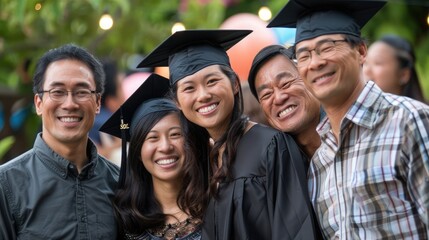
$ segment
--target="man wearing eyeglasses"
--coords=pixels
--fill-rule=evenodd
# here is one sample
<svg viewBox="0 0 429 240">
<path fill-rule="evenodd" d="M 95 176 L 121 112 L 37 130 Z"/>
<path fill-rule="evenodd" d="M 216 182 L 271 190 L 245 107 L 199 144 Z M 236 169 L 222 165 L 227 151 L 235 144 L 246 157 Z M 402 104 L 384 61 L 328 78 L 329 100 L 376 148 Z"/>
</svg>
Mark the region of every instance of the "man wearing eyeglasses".
<svg viewBox="0 0 429 240">
<path fill-rule="evenodd" d="M 27 152 L 8 162 L 0 167 L 0 239 L 116 239 L 116 224 L 111 202 L 117 183 L 119 168 L 96 153 L 97 149 L 88 137 L 88 133 L 100 108 L 100 96 L 103 91 L 104 73 L 99 61 L 84 49 L 72 44 L 68 44 L 46 52 L 37 64 L 33 81 L 34 101 L 37 113 L 42 119 L 42 132 L 37 135 L 33 148 Z"/>
<path fill-rule="evenodd" d="M 330 0 L 326 1 L 304 0 L 290 0 L 268 27 L 296 27 L 295 55 L 299 72 L 307 87 L 320 102 L 328 117 L 319 124 L 317 130 L 321 138 L 321 145 L 311 160 L 309 171 L 309 193 L 325 239 L 428 239 L 429 209 L 429 107 L 423 103 L 407 98 L 385 93 L 371 81 L 367 82 L 363 79 L 362 68 L 367 52 L 367 48 L 360 31 L 367 21 L 385 5 L 385 1 L 363 0 Z"/>
</svg>

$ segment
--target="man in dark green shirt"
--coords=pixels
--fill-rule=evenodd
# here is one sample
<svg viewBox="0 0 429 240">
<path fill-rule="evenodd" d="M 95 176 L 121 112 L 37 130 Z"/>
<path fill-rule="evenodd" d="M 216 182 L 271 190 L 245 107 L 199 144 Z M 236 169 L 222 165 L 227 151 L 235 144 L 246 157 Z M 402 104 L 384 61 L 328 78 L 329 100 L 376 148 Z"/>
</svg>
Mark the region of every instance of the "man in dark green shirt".
<svg viewBox="0 0 429 240">
<path fill-rule="evenodd" d="M 104 75 L 100 62 L 84 49 L 74 45 L 68 44 L 56 49 L 49 50 L 38 62 L 33 80 L 34 101 L 37 113 L 42 119 L 43 126 L 42 132 L 38 134 L 32 149 L 5 164 L 0 167 L 0 239 L 116 239 L 116 225 L 111 200 L 117 185 L 118 168 L 97 153 L 97 149 L 88 137 L 88 133 L 100 108 L 100 96 L 103 91 Z"/>
</svg>

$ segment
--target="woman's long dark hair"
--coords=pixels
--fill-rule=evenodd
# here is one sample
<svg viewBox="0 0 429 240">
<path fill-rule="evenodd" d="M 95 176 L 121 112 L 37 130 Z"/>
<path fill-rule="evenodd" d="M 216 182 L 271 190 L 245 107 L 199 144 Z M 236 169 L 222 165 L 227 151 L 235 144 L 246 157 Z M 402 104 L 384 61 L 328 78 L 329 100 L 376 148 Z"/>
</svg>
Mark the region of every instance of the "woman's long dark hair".
<svg viewBox="0 0 429 240">
<path fill-rule="evenodd" d="M 210 137 L 206 129 L 191 122 L 189 122 L 190 127 L 194 133 L 193 137 L 198 142 L 202 143 L 200 147 L 206 148 L 208 154 L 209 153 L 210 174 L 209 181 L 210 186 L 209 189 L 209 195 L 216 197 L 217 195 L 217 182 L 226 182 L 232 179 L 233 177 L 230 170 L 235 158 L 239 142 L 245 131 L 246 125 L 249 119 L 243 115 L 243 100 L 241 87 L 239 79 L 236 73 L 232 69 L 231 67 L 220 65 L 220 70 L 227 76 L 231 83 L 232 89 L 234 89 L 236 83 L 238 86 L 238 91 L 234 96 L 234 105 L 229 125 L 224 134 L 210 147 L 209 137 Z M 224 144 L 225 146 L 222 157 L 222 166 L 218 168 L 218 158 L 220 150 Z M 177 83 L 173 85 L 170 95 L 177 101 Z"/>
<path fill-rule="evenodd" d="M 406 69 L 407 67 L 410 71 L 410 79 L 405 85 L 402 90 L 401 95 L 409 97 L 420 101 L 425 103 L 425 98 L 424 98 L 420 84 L 415 66 L 415 61 L 416 59 L 414 51 L 411 44 L 405 39 L 395 35 L 385 35 L 381 39 L 377 40 L 386 44 L 390 46 L 394 49 L 397 60 L 401 69 Z"/>
<path fill-rule="evenodd" d="M 151 174 L 147 171 L 142 162 L 141 155 L 141 148 L 148 133 L 161 119 L 169 114 L 178 114 L 185 139 L 185 162 L 184 162 L 182 187 L 180 190 L 177 201 L 179 208 L 193 217 L 202 219 L 206 204 L 205 189 L 203 178 L 205 180 L 203 164 L 197 159 L 196 152 L 196 147 L 187 137 L 189 130 L 186 119 L 179 111 L 164 111 L 149 114 L 138 121 L 136 128 L 137 132 L 131 133 L 124 185 L 119 187 L 115 196 L 113 205 L 118 222 L 120 235 L 125 233 L 136 234 L 140 234 L 144 233 L 146 229 L 153 228 L 165 224 L 167 215 L 163 214 L 160 204 L 156 198 L 155 199 Z"/>
</svg>

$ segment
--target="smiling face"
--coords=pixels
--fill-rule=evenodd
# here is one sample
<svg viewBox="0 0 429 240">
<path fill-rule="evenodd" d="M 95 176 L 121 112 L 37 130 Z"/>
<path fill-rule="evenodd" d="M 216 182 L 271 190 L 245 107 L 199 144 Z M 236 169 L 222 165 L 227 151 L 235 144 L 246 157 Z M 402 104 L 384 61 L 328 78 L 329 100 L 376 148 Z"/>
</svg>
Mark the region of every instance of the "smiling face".
<svg viewBox="0 0 429 240">
<path fill-rule="evenodd" d="M 151 175 L 154 182 L 161 181 L 178 182 L 182 175 L 182 169 L 184 164 L 185 154 L 184 144 L 185 144 L 179 117 L 177 113 L 171 113 L 162 118 L 159 122 L 157 122 L 147 135 L 143 143 L 141 150 L 141 158 L 144 166 Z"/>
<path fill-rule="evenodd" d="M 219 65 L 212 65 L 201 70 L 192 75 L 185 77 L 177 82 L 177 102 L 180 109 L 188 120 L 208 130 L 209 134 L 215 139 L 227 131 L 234 106 L 234 95 L 238 93 L 238 87 L 236 84 L 233 90 L 231 81 L 221 70 Z"/>
<path fill-rule="evenodd" d="M 365 83 L 361 75 L 361 65 L 363 64 L 366 54 L 366 47 L 363 43 L 352 48 L 348 42 L 335 42 L 335 53 L 330 57 L 323 59 L 314 52 L 316 51 L 311 51 L 311 59 L 307 66 L 297 68 L 307 87 L 320 102 L 325 106 L 331 106 L 340 105 L 347 102 L 348 103 L 355 100 L 360 92 L 363 88 Z M 296 52 L 313 49 L 321 43 L 325 41 L 334 40 L 343 40 L 344 36 L 340 34 L 333 34 L 331 35 L 323 35 L 312 39 L 299 42 L 296 46 Z"/>
<path fill-rule="evenodd" d="M 306 88 L 303 82 L 299 76 L 298 71 L 293 63 L 285 56 L 279 54 L 266 61 L 259 69 L 255 77 L 255 86 L 260 104 L 270 125 L 284 132 L 290 133 L 294 135 L 300 134 L 310 128 L 316 129 L 319 119 L 320 105 L 318 101 Z"/>
<path fill-rule="evenodd" d="M 88 133 L 93 124 L 95 116 L 99 111 L 100 103 L 100 99 L 97 94 L 92 94 L 90 98 L 86 101 L 80 102 L 76 101 L 69 92 L 65 102 L 58 102 L 54 101 L 49 97 L 49 93 L 46 92 L 42 95 L 36 94 L 34 98 L 37 114 L 42 117 L 43 129 L 43 138 L 51 147 L 57 144 L 78 143 L 83 141 L 86 142 Z M 82 62 L 75 60 L 60 60 L 51 63 L 46 70 L 43 90 L 47 91 L 56 88 L 71 91 L 82 89 L 87 89 L 94 91 L 96 87 L 91 70 Z"/>
</svg>

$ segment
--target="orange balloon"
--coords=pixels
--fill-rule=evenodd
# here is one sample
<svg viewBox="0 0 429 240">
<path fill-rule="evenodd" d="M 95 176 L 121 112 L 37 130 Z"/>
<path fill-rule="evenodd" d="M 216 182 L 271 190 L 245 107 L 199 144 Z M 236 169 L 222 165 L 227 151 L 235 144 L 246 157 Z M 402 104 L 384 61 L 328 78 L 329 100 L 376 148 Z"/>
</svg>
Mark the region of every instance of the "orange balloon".
<svg viewBox="0 0 429 240">
<path fill-rule="evenodd" d="M 169 67 L 156 67 L 155 69 L 155 73 L 166 78 L 169 78 Z"/>
<path fill-rule="evenodd" d="M 248 75 L 253 59 L 261 49 L 269 45 L 277 43 L 277 39 L 273 30 L 265 27 L 268 25 L 256 15 L 248 13 L 240 13 L 230 17 L 223 22 L 220 27 L 222 29 L 249 29 L 254 31 L 226 52 L 230 59 L 232 68 L 237 74 L 242 82 L 246 82 L 248 79 Z"/>
</svg>

